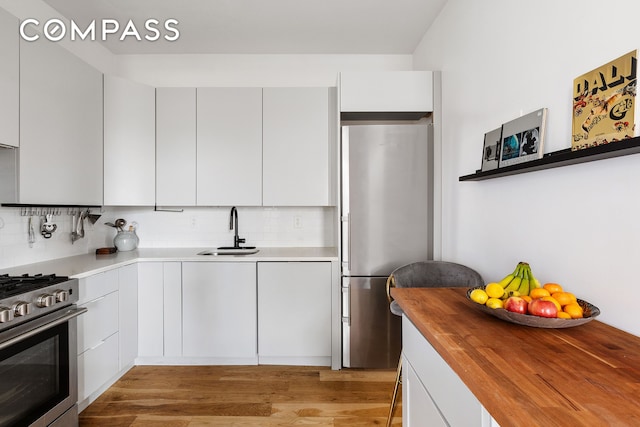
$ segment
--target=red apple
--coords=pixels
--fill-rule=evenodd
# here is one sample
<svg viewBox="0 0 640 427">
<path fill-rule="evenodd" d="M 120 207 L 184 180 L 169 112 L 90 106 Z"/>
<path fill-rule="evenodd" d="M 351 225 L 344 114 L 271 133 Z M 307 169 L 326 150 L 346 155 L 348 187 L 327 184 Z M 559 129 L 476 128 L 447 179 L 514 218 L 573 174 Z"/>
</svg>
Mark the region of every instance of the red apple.
<svg viewBox="0 0 640 427">
<path fill-rule="evenodd" d="M 506 299 L 504 303 L 503 308 L 509 311 L 522 314 L 527 314 L 527 308 L 528 304 L 526 300 L 520 297 L 513 296 Z"/>
<path fill-rule="evenodd" d="M 534 299 L 529 303 L 528 308 L 528 313 L 532 315 L 543 317 L 552 318 L 556 318 L 558 310 L 555 304 L 551 301 L 544 300 L 540 299 Z"/>
</svg>

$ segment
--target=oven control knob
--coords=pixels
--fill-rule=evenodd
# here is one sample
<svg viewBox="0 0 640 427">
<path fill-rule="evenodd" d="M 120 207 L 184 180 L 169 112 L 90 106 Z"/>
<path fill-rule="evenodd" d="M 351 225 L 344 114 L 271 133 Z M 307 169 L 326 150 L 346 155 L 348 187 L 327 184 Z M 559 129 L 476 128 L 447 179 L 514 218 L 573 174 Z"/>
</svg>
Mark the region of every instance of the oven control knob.
<svg viewBox="0 0 640 427">
<path fill-rule="evenodd" d="M 13 320 L 14 316 L 13 312 L 14 311 L 9 308 L 5 307 L 0 307 L 0 323 L 5 323 Z"/>
<path fill-rule="evenodd" d="M 23 316 L 27 315 L 31 313 L 31 304 L 27 302 L 21 301 L 19 301 L 12 306 L 15 318 L 16 317 Z"/>
<path fill-rule="evenodd" d="M 42 308 L 51 306 L 55 304 L 55 299 L 54 295 L 48 294 L 43 294 L 39 296 L 38 295 L 36 302 L 37 306 Z"/>
<path fill-rule="evenodd" d="M 64 302 L 68 300 L 69 298 L 69 292 L 65 290 L 55 290 L 53 294 L 55 298 L 56 302 Z"/>
</svg>

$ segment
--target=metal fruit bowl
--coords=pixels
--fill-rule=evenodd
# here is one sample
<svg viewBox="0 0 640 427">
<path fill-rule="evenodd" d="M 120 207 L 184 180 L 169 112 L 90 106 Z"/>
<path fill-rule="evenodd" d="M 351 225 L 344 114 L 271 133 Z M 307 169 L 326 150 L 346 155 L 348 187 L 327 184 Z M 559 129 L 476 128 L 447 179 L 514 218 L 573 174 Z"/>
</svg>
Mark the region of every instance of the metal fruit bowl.
<svg viewBox="0 0 640 427">
<path fill-rule="evenodd" d="M 471 300 L 470 295 L 473 290 L 478 289 L 483 289 L 483 287 L 475 287 L 467 290 L 466 295 L 467 299 L 478 309 L 493 316 L 508 322 L 526 326 L 542 328 L 565 328 L 579 326 L 589 322 L 600 314 L 600 310 L 595 306 L 581 299 L 577 299 L 578 304 L 583 308 L 584 314 L 584 318 L 574 319 L 546 318 L 532 315 L 515 313 L 501 308 L 495 309 L 490 308 L 484 305 L 479 304 Z"/>
</svg>

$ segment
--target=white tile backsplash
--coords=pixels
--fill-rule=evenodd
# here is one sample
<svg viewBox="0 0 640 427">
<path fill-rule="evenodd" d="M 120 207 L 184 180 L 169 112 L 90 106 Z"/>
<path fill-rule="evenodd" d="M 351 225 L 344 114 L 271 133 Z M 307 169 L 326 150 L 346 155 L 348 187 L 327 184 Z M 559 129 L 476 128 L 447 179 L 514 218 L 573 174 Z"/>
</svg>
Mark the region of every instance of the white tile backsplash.
<svg viewBox="0 0 640 427">
<path fill-rule="evenodd" d="M 81 254 L 93 253 L 97 247 L 113 246 L 114 229 L 103 224 L 113 222 L 118 218 L 124 218 L 129 223 L 136 222 L 141 248 L 179 247 L 212 247 L 233 245 L 234 232 L 229 229 L 230 207 L 186 208 L 181 212 L 156 211 L 150 207 L 105 207 L 100 213 L 98 208 L 91 211 L 102 215 L 94 225 L 85 220 L 85 237 L 71 243 L 72 218 L 65 208 L 54 220 L 58 227 L 50 239 L 46 239 L 39 233 L 40 219 L 37 215 L 32 218 L 37 241 L 30 248 L 28 241 L 28 216 L 22 216 L 20 208 L 0 207 L 0 268 L 4 268 Z M 334 220 L 335 208 L 327 207 L 288 207 L 284 208 L 238 207 L 239 236 L 246 239 L 246 245 L 264 247 L 323 247 L 336 245 Z"/>
</svg>

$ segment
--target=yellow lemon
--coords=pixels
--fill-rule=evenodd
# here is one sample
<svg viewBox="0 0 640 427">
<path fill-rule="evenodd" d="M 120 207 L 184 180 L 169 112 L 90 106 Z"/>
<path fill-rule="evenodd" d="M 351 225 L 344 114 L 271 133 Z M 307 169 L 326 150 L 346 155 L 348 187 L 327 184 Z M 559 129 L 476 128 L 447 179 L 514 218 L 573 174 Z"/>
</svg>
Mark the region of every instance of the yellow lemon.
<svg viewBox="0 0 640 427">
<path fill-rule="evenodd" d="M 485 291 L 490 298 L 498 298 L 502 297 L 504 293 L 504 289 L 497 283 L 490 283 L 485 286 Z"/>
<path fill-rule="evenodd" d="M 479 289 L 474 289 L 470 294 L 470 299 L 475 302 L 479 304 L 485 304 L 489 298 L 486 292 L 482 289 L 478 288 Z"/>
<path fill-rule="evenodd" d="M 491 308 L 495 309 L 499 308 L 503 308 L 503 302 L 501 299 L 497 298 L 489 298 L 486 303 L 485 305 Z"/>
<path fill-rule="evenodd" d="M 566 319 L 571 319 L 571 315 L 570 314 L 563 311 L 561 311 L 557 313 L 557 317 L 559 318 Z"/>
</svg>

